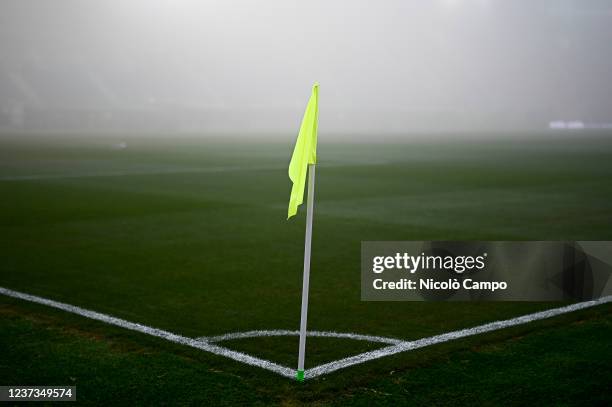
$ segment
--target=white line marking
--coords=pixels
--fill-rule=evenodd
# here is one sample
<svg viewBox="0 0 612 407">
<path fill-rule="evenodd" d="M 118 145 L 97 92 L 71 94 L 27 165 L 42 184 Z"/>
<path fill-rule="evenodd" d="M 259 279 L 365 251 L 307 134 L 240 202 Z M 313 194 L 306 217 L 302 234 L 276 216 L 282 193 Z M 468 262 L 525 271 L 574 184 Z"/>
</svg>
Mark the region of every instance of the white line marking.
<svg viewBox="0 0 612 407">
<path fill-rule="evenodd" d="M 164 339 L 175 343 L 184 345 L 203 350 L 214 354 L 222 356 L 250 365 L 260 367 L 290 378 L 295 378 L 296 371 L 269 361 L 231 350 L 214 344 L 210 344 L 205 341 L 189 338 L 159 329 L 113 317 L 108 315 L 89 310 L 75 306 L 12 290 L 0 287 L 0 294 L 48 306 L 79 315 L 88 318 L 96 320 L 112 325 L 139 332 Z"/>
<path fill-rule="evenodd" d="M 308 379 L 327 374 L 354 365 L 403 352 L 417 349 L 436 344 L 540 320 L 607 303 L 612 302 L 612 295 L 595 300 L 577 303 L 562 307 L 543 311 L 452 332 L 412 341 L 402 341 L 397 339 L 347 333 L 326 332 L 314 331 L 308 332 L 308 336 L 332 337 L 353 339 L 392 344 L 390 346 L 363 353 L 325 364 L 306 370 L 304 378 Z M 250 365 L 259 367 L 289 378 L 295 378 L 296 370 L 259 358 L 219 346 L 213 343 L 227 340 L 265 336 L 299 335 L 299 331 L 281 330 L 253 331 L 233 333 L 217 336 L 192 339 L 166 331 L 131 322 L 79 307 L 0 287 L 0 294 L 48 306 L 120 327 L 165 339 L 172 342 L 192 347 Z"/>
<path fill-rule="evenodd" d="M 330 373 L 334 371 L 375 359 L 440 343 L 488 332 L 528 323 L 534 321 L 545 319 L 583 309 L 606 303 L 612 302 L 612 295 L 595 300 L 577 303 L 562 307 L 529 314 L 514 318 L 489 323 L 471 328 L 454 331 L 443 334 L 417 340 L 413 341 L 406 341 L 400 344 L 360 354 L 315 367 L 306 372 L 310 378 Z"/>
<path fill-rule="evenodd" d="M 206 341 L 210 343 L 237 339 L 241 339 L 259 337 L 288 336 L 299 336 L 299 330 L 255 330 L 251 331 L 230 333 L 222 335 L 209 337 L 204 337 L 198 338 Z M 344 338 L 349 339 L 381 343 L 397 345 L 405 342 L 405 341 L 397 339 L 385 337 L 365 335 L 350 333 L 341 333 L 330 331 L 308 331 L 306 336 L 311 337 Z"/>
</svg>

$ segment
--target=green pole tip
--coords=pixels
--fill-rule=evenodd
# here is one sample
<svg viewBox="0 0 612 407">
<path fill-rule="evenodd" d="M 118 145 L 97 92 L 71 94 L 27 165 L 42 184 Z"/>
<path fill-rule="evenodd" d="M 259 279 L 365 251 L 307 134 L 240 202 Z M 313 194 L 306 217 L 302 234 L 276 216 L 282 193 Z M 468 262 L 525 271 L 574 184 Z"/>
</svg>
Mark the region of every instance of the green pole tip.
<svg viewBox="0 0 612 407">
<path fill-rule="evenodd" d="M 303 382 L 304 380 L 304 371 L 302 370 L 298 370 L 296 376 L 296 380 L 299 381 Z"/>
</svg>

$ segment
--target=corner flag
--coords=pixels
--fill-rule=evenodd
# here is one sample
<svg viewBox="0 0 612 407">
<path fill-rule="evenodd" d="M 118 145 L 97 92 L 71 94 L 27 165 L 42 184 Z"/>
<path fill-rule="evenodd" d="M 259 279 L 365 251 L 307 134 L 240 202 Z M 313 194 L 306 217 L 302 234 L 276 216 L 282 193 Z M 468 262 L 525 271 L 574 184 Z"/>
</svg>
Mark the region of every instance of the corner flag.
<svg viewBox="0 0 612 407">
<path fill-rule="evenodd" d="M 297 380 L 303 381 L 305 377 L 304 372 L 305 349 L 308 303 L 311 243 L 314 199 L 315 171 L 318 121 L 318 84 L 315 83 L 304 115 L 289 167 L 289 177 L 293 183 L 288 210 L 288 219 L 296 214 L 298 206 L 303 203 L 303 198 L 306 175 L 308 172 L 308 186 L 307 209 L 305 243 L 302 296 L 298 359 Z"/>
<path fill-rule="evenodd" d="M 289 166 L 289 177 L 293 183 L 288 210 L 288 219 L 296 214 L 298 206 L 303 203 L 303 196 L 308 164 L 316 164 L 317 129 L 318 115 L 318 85 L 316 82 L 313 86 L 311 95 L 305 111 L 298 136 Z"/>
</svg>

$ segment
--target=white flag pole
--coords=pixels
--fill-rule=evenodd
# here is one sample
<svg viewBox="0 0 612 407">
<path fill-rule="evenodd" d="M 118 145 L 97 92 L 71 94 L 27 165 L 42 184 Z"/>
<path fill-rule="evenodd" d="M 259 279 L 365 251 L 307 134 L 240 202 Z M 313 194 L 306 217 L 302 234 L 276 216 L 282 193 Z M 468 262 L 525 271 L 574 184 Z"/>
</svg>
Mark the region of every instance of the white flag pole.
<svg viewBox="0 0 612 407">
<path fill-rule="evenodd" d="M 308 304 L 309 283 L 311 248 L 312 227 L 314 198 L 315 174 L 315 164 L 308 164 L 308 185 L 307 208 L 305 243 L 302 296 L 300 329 L 297 380 L 304 381 L 304 370 L 307 322 Z"/>
</svg>

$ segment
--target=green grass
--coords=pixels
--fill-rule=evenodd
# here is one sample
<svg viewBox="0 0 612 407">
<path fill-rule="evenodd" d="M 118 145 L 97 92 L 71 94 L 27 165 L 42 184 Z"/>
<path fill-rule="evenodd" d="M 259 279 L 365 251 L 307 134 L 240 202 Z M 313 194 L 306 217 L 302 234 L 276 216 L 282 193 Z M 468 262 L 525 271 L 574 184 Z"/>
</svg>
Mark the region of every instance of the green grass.
<svg viewBox="0 0 612 407">
<path fill-rule="evenodd" d="M 297 329 L 299 322 L 304 221 L 303 207 L 298 218 L 285 221 L 289 187 L 286 171 L 292 142 L 220 140 L 189 138 L 127 137 L 128 149 L 112 150 L 117 136 L 84 138 L 29 136 L 0 137 L 0 286 L 55 299 L 192 337 L 258 329 Z M 493 240 L 612 240 L 612 137 L 607 134 L 561 138 L 548 134 L 513 140 L 496 137 L 455 141 L 364 144 L 329 144 L 321 134 L 314 228 L 309 328 L 413 339 L 548 308 L 557 304 L 531 303 L 373 303 L 360 302 L 359 253 L 361 240 Z M 155 403 L 163 390 L 181 392 L 181 396 L 158 399 L 235 404 L 286 402 L 426 404 L 468 403 L 466 389 L 474 393 L 475 403 L 494 404 L 504 401 L 528 402 L 560 390 L 557 383 L 602 391 L 609 382 L 584 373 L 584 364 L 599 364 L 609 371 L 612 357 L 600 349 L 610 338 L 610 305 L 561 318 L 524 327 L 378 360 L 301 384 L 232 361 L 40 307 L 0 297 L 2 349 L 12 349 L 11 356 L 0 361 L 0 384 L 64 382 L 78 374 L 79 401 L 110 402 L 104 388 L 119 388 L 121 379 L 132 380 L 131 394 L 119 393 L 123 402 Z M 296 362 L 297 340 L 283 337 L 228 342 L 227 346 L 293 366 Z M 308 341 L 307 358 L 310 366 L 369 349 L 373 345 L 355 341 L 315 339 Z M 575 388 L 554 404 L 578 404 L 588 393 Z M 567 353 L 568 361 L 555 361 L 565 345 L 551 345 L 556 341 L 586 346 Z M 523 393 L 501 386 L 501 377 L 515 385 L 529 388 Z M 483 374 L 471 388 L 467 379 L 482 370 Z M 583 400 L 594 402 L 604 400 L 595 393 Z M 542 363 L 521 370 L 534 357 Z M 444 389 L 429 394 L 428 383 Z M 526 339 L 511 339 L 517 332 Z"/>
</svg>

